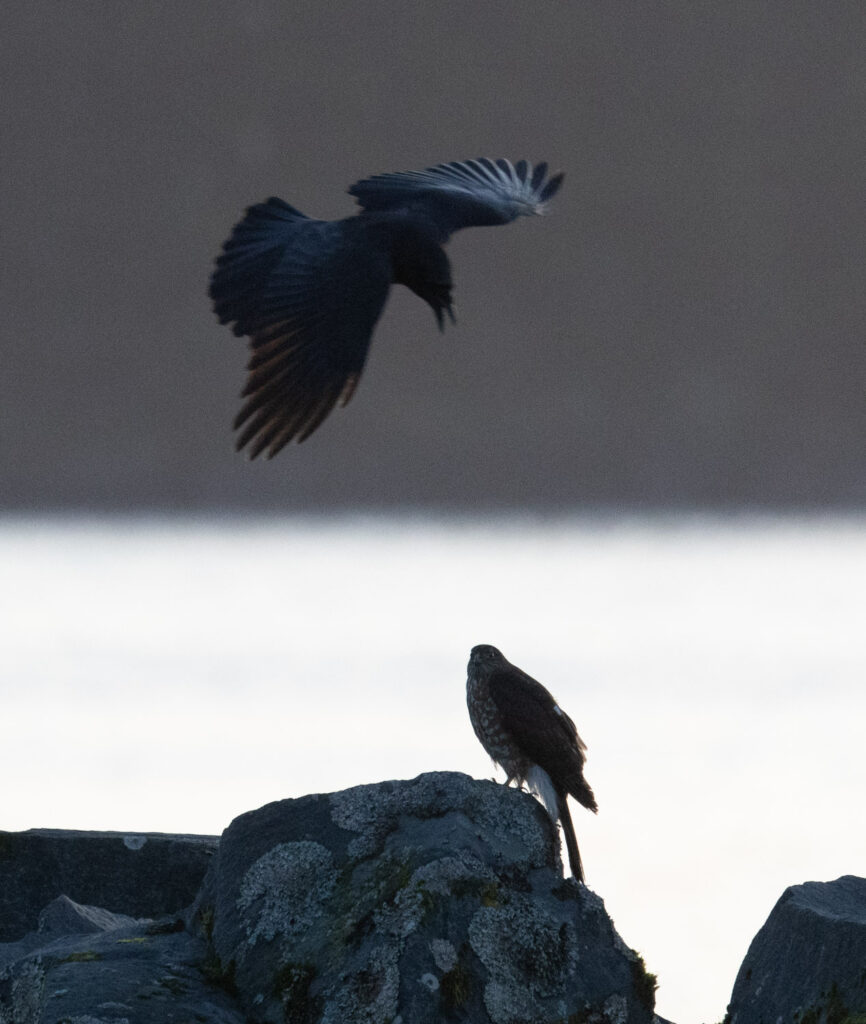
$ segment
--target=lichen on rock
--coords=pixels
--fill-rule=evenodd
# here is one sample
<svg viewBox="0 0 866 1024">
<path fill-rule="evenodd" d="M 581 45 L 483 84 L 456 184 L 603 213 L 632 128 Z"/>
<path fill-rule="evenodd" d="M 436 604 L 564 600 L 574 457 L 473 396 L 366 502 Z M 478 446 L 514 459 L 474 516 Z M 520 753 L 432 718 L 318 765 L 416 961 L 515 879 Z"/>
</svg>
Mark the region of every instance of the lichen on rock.
<svg viewBox="0 0 866 1024">
<path fill-rule="evenodd" d="M 452 943 L 448 940 L 433 938 L 430 943 L 430 947 L 436 967 L 443 973 L 447 973 L 451 971 L 457 962 L 457 953 Z"/>
<path fill-rule="evenodd" d="M 18 964 L 9 966 L 0 971 L 0 1024 L 25 1024 L 39 1019 L 45 984 L 45 971 L 41 956 L 35 955 Z"/>
<path fill-rule="evenodd" d="M 542 1019 L 548 1009 L 544 1001 L 563 990 L 565 979 L 574 972 L 578 957 L 570 925 L 554 917 L 530 898 L 515 893 L 506 907 L 480 907 L 471 920 L 468 933 L 470 945 L 487 971 L 488 979 L 484 988 L 484 1002 L 491 1019 L 497 1024 L 511 1024 L 518 1021 Z"/>
<path fill-rule="evenodd" d="M 397 947 L 393 944 L 384 944 L 373 949 L 363 964 L 343 976 L 340 985 L 329 992 L 320 1020 L 322 1024 L 391 1024 L 397 1014 L 400 977 Z"/>
<path fill-rule="evenodd" d="M 278 933 L 290 937 L 303 933 L 320 915 L 335 886 L 336 875 L 332 853 L 320 844 L 306 840 L 279 844 L 255 861 L 247 870 L 241 882 L 237 905 L 243 916 L 249 942 L 252 946 L 261 939 L 272 940 Z"/>
</svg>

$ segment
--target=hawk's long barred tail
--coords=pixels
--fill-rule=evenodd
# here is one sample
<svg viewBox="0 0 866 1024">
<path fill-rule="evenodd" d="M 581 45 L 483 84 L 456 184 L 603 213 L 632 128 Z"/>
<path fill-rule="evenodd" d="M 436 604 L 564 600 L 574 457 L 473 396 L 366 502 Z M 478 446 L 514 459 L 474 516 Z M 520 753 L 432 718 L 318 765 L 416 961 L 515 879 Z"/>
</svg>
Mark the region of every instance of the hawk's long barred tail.
<svg viewBox="0 0 866 1024">
<path fill-rule="evenodd" d="M 562 827 L 571 871 L 573 876 L 580 882 L 585 882 L 585 877 L 573 824 L 567 802 L 567 794 L 558 792 L 558 811 L 557 816 Z"/>
<path fill-rule="evenodd" d="M 561 824 L 572 875 L 581 882 L 585 881 L 580 854 L 567 801 L 568 792 L 555 786 L 546 771 L 534 764 L 528 769 L 526 781 L 529 789 L 541 802 L 552 820 Z M 593 806 L 589 809 L 597 809 Z"/>
<path fill-rule="evenodd" d="M 467 702 L 474 731 L 490 757 L 505 770 L 508 781 L 515 778 L 521 787 L 524 783 L 541 800 L 552 819 L 562 825 L 571 870 L 576 880 L 584 881 L 583 868 L 567 800 L 570 794 L 590 811 L 597 812 L 593 791 L 582 775 L 586 748 L 571 719 L 542 685 L 505 659 L 497 649 L 489 645 L 478 645 L 471 651 L 467 679 Z"/>
</svg>

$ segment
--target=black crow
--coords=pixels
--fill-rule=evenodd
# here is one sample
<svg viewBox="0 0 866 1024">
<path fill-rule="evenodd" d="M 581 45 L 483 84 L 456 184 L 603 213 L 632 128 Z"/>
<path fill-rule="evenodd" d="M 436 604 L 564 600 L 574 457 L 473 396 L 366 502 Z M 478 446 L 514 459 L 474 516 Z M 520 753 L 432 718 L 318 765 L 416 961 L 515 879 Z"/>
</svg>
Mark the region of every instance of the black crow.
<svg viewBox="0 0 866 1024">
<path fill-rule="evenodd" d="M 249 337 L 251 350 L 243 406 L 235 421 L 238 451 L 248 445 L 252 459 L 264 451 L 271 457 L 294 438 L 302 442 L 320 425 L 337 402 L 345 406 L 359 382 L 372 334 L 392 283 L 404 284 L 430 305 L 442 330 L 446 313 L 453 321 L 451 267 L 442 245 L 459 228 L 505 224 L 522 215 L 539 214 L 559 188 L 564 175 L 547 176 L 547 164 L 481 159 L 437 165 L 426 170 L 375 175 L 348 188 L 362 208 L 360 214 L 334 222 L 311 219 L 276 196 L 250 207 L 225 244 L 211 278 L 209 291 L 219 323 L 232 323 L 235 335 Z"/>
</svg>

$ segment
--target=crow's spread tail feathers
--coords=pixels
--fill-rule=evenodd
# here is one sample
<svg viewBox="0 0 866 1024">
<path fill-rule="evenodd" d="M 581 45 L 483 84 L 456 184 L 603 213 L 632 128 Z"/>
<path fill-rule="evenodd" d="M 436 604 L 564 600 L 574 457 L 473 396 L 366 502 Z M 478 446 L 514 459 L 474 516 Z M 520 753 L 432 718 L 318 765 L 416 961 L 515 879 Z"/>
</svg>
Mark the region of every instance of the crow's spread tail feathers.
<svg viewBox="0 0 866 1024">
<path fill-rule="evenodd" d="M 263 286 L 282 257 L 287 242 L 296 224 L 311 219 L 278 197 L 271 197 L 267 201 L 248 207 L 243 219 L 236 225 L 216 261 L 216 267 L 210 279 L 209 296 L 213 302 L 214 311 L 221 325 L 234 322 L 232 329 L 237 336 L 249 335 L 262 321 L 261 299 Z"/>
<path fill-rule="evenodd" d="M 249 208 L 226 242 L 211 279 L 210 293 L 219 322 L 232 323 L 235 335 L 248 335 L 251 353 L 243 396 L 246 400 L 235 421 L 239 449 L 247 446 L 252 458 L 265 451 L 270 458 L 291 440 L 303 441 L 321 424 L 335 404 L 349 401 L 363 369 L 374 324 L 379 317 L 391 283 L 392 267 L 387 253 L 369 247 L 362 233 L 349 229 L 344 222 L 328 222 L 309 218 L 278 198 L 273 198 Z"/>
</svg>

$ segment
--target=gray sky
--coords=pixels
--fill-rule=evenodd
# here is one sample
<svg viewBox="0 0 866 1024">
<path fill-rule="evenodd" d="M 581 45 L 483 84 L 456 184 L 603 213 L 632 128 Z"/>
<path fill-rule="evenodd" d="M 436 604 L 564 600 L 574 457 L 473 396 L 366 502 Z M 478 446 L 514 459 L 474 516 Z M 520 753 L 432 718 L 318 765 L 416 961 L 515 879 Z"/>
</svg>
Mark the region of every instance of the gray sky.
<svg viewBox="0 0 866 1024">
<path fill-rule="evenodd" d="M 160 507 L 301 509 L 412 506 L 449 508 L 698 505 L 862 505 L 866 499 L 864 133 L 866 118 L 866 14 L 861 4 L 741 3 L 484 4 L 320 3 L 36 3 L 4 4 L 2 205 L 3 234 L 0 477 L 5 507 Z M 231 426 L 244 376 L 245 344 L 215 323 L 205 293 L 212 260 L 245 205 L 276 193 L 315 217 L 336 218 L 354 211 L 345 187 L 362 176 L 480 155 L 549 162 L 568 176 L 548 218 L 459 233 L 450 246 L 459 324 L 440 337 L 429 309 L 401 287 L 393 290 L 357 395 L 309 441 L 260 466 L 232 453 Z"/>
</svg>

